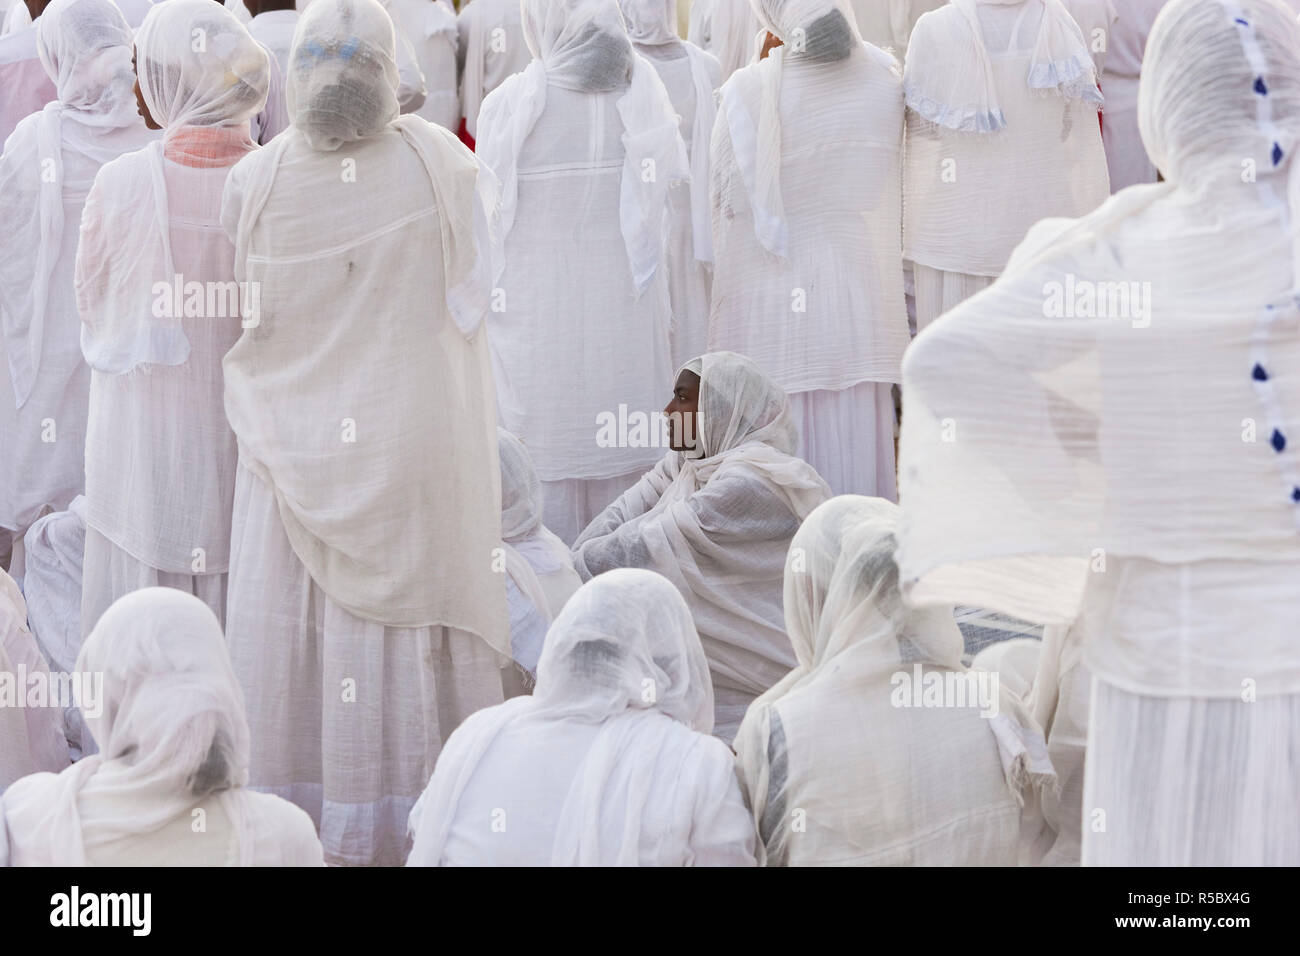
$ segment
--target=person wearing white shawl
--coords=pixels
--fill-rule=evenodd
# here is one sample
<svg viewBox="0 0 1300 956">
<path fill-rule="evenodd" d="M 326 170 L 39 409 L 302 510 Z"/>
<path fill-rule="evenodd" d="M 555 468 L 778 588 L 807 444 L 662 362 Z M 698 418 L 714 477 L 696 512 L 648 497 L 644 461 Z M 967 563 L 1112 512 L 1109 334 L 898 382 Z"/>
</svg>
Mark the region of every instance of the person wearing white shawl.
<svg viewBox="0 0 1300 956">
<path fill-rule="evenodd" d="M 828 487 L 810 466 L 793 455 L 798 436 L 785 393 L 748 358 L 725 352 L 708 354 L 684 365 L 665 413 L 672 425 L 673 449 L 632 488 L 592 521 L 574 546 L 575 564 L 584 581 L 617 567 L 644 567 L 661 573 L 676 585 L 692 611 L 712 672 L 716 706 L 715 733 L 729 743 L 751 701 L 785 675 L 795 663 L 781 609 L 782 571 L 790 539 L 804 518 L 831 495 Z"/>
<path fill-rule="evenodd" d="M 321 846 L 306 814 L 288 802 L 246 789 L 249 736 L 241 692 L 232 672 L 219 622 L 202 601 L 173 589 L 149 587 L 122 598 L 102 616 L 77 659 L 80 693 L 79 704 L 101 750 L 57 774 L 38 773 L 16 782 L 0 798 L 0 826 L 7 830 L 8 858 L 0 866 L 321 866 Z"/>
<path fill-rule="evenodd" d="M 298 24 L 288 81 L 292 128 L 235 168 L 227 185 L 221 221 L 236 245 L 235 276 L 261 290 L 262 314 L 225 356 L 225 408 L 239 445 L 227 627 L 236 672 L 248 695 L 255 737 L 251 782 L 300 804 L 317 820 L 328 861 L 340 864 L 399 864 L 405 856 L 405 822 L 445 739 L 468 713 L 503 700 L 501 669 L 510 657 L 505 580 L 492 566 L 501 542 L 500 496 L 490 361 L 482 318 L 488 302 L 487 265 L 475 232 L 485 226 L 475 190 L 478 165 L 452 133 L 416 117 L 399 117 L 393 26 L 377 0 L 314 0 Z"/>
<path fill-rule="evenodd" d="M 754 61 L 762 36 L 759 22 L 748 0 L 690 0 L 688 40 L 717 58 L 722 68 L 722 82 L 726 81 L 735 71 Z"/>
<path fill-rule="evenodd" d="M 84 634 L 115 599 L 134 589 L 154 585 L 176 587 L 202 597 L 223 621 L 236 461 L 235 439 L 222 408 L 221 358 L 247 322 L 257 321 L 257 290 L 235 286 L 234 247 L 219 226 L 221 195 L 230 168 L 254 146 L 248 120 L 265 104 L 271 67 L 267 55 L 238 22 L 212 0 L 169 0 L 154 7 L 135 36 L 137 95 L 147 126 L 164 129 L 162 140 L 106 164 L 99 170 L 85 205 L 76 262 L 76 292 L 83 354 L 92 371 L 86 446 L 86 546 L 82 621 Z"/>
<path fill-rule="evenodd" d="M 489 324 L 501 424 L 528 446 L 541 482 L 544 523 L 567 544 L 609 502 L 626 490 L 661 453 L 660 435 L 648 427 L 619 429 L 617 421 L 653 422 L 660 387 L 671 375 L 672 312 L 668 276 L 672 184 L 689 179 L 689 163 L 669 95 L 653 67 L 632 49 L 616 0 L 522 0 L 523 33 L 536 59 L 486 97 L 479 118 L 477 156 L 493 174 L 479 179 L 491 220 L 495 279 Z M 566 369 L 573 385 L 555 389 L 555 369 Z"/>
<path fill-rule="evenodd" d="M 1103 134 L 1112 193 L 1132 185 L 1157 182 L 1157 170 L 1144 148 L 1138 124 L 1138 94 L 1145 47 L 1152 25 L 1167 0 L 1125 0 L 1118 21 L 1111 35 L 1111 47 L 1105 92 L 1106 102 L 1104 114 Z"/>
<path fill-rule="evenodd" d="M 517 696 L 534 682 L 547 628 L 582 582 L 574 569 L 570 549 L 542 524 L 539 481 L 527 451 L 515 436 L 498 428 L 498 445 L 501 476 L 501 509 L 503 568 L 507 578 L 507 597 L 510 619 L 511 655 L 518 668 L 502 672 L 507 696 Z"/>
<path fill-rule="evenodd" d="M 893 386 L 909 339 L 901 256 L 903 96 L 896 63 L 888 54 L 861 41 L 844 0 L 754 0 L 764 27 L 785 43 L 765 59 L 734 74 L 724 87 L 711 145 L 711 189 L 716 262 L 708 346 L 749 355 L 787 391 L 801 438 L 800 453 L 836 491 L 896 497 Z"/>
<path fill-rule="evenodd" d="M 22 25 L 0 36 L 0 149 L 23 118 L 40 110 L 57 96 L 56 88 L 44 69 L 37 51 L 37 30 L 29 14 Z M 11 13 L 35 11 L 37 17 L 50 0 L 29 0 L 16 4 Z"/>
<path fill-rule="evenodd" d="M 58 772 L 69 765 L 69 751 L 63 731 L 63 720 L 58 701 L 50 698 L 59 685 L 51 680 L 48 666 L 27 623 L 27 606 L 17 583 L 0 568 L 0 794 L 18 778 L 40 771 Z"/>
<path fill-rule="evenodd" d="M 523 35 L 521 0 L 477 0 L 471 4 L 463 5 L 457 17 L 461 112 L 465 131 L 472 145 L 477 136 L 479 114 L 484 99 L 510 76 L 522 71 L 531 63 L 532 55 Z"/>
<path fill-rule="evenodd" d="M 853 0 L 851 4 L 860 33 L 867 42 L 893 53 L 900 63 L 904 61 L 911 32 L 921 15 L 946 4 L 947 0 Z"/>
<path fill-rule="evenodd" d="M 904 589 L 915 604 L 966 602 L 1068 630 L 1093 677 L 1079 826 L 1084 864 L 1249 865 L 1300 863 L 1300 648 L 1294 636 L 1300 606 L 1293 580 L 1300 553 L 1300 413 L 1295 404 L 1300 372 L 1289 363 L 1298 346 L 1296 218 L 1300 205 L 1300 23 L 1275 0 L 1173 0 L 1159 15 L 1148 43 L 1139 100 L 1142 139 L 1167 182 L 1125 190 L 1083 220 L 1046 220 L 1031 230 L 997 284 L 918 336 L 904 364 L 903 501 L 907 516 L 899 557 Z"/>
<path fill-rule="evenodd" d="M 707 349 L 712 261 L 712 243 L 709 197 L 709 142 L 716 114 L 715 92 L 721 81 L 721 68 L 716 58 L 688 41 L 677 38 L 677 0 L 619 0 L 634 49 L 651 63 L 668 91 L 672 106 L 681 119 L 679 127 L 690 162 L 690 182 L 677 185 L 670 192 L 672 207 L 669 261 L 670 300 L 674 318 L 673 363 L 678 366 Z"/>
<path fill-rule="evenodd" d="M 244 22 L 249 34 L 265 49 L 277 68 L 272 72 L 266 107 L 252 122 L 252 136 L 255 141 L 264 145 L 285 129 L 289 123 L 285 95 L 290 47 L 298 16 L 292 0 L 243 0 L 243 7 L 252 14 L 252 18 Z"/>
<path fill-rule="evenodd" d="M 63 510 L 84 489 L 84 452 L 91 374 L 81 355 L 74 271 L 82 207 L 99 168 L 112 159 L 145 146 L 153 138 L 136 110 L 131 63 L 132 35 L 118 9 L 108 0 L 54 0 L 35 24 L 37 56 L 57 90 L 57 98 L 19 123 L 0 157 L 0 277 L 0 449 L 0 534 L 18 541 L 41 513 Z M 10 568 L 20 578 L 23 573 L 20 550 Z"/>
<path fill-rule="evenodd" d="M 818 507 L 793 537 L 785 570 L 784 603 L 786 627 L 800 664 L 750 706 L 736 740 L 740 778 L 757 824 L 767 865 L 1016 865 L 1018 857 L 1024 796 L 1053 781 L 1042 737 L 1014 695 L 1002 689 L 995 674 L 967 670 L 962 664 L 963 642 L 950 606 L 913 610 L 902 604 L 894 556 L 900 508 L 881 499 L 842 495 Z"/>
<path fill-rule="evenodd" d="M 918 329 L 991 283 L 1005 267 L 1008 257 L 1033 223 L 1048 216 L 1080 216 L 1097 207 L 1109 193 L 1105 156 L 1096 112 L 1102 103 L 1094 61 L 1080 28 L 1060 0 L 953 0 L 947 6 L 921 16 L 912 34 L 904 77 L 908 109 L 905 190 L 904 252 L 914 267 Z"/>
<path fill-rule="evenodd" d="M 547 866 L 753 866 L 754 860 L 753 822 L 743 803 L 728 747 L 708 736 L 714 719 L 708 667 L 688 609 L 669 581 L 648 571 L 622 569 L 585 584 L 568 602 L 548 631 L 534 693 L 473 715 L 454 733 L 409 821 L 415 842 L 407 866 L 472 865 Z"/>
<path fill-rule="evenodd" d="M 456 15 L 448 6 L 435 0 L 382 0 L 382 4 L 393 20 L 396 31 L 410 46 L 417 65 L 424 79 L 426 94 L 422 104 L 411 112 L 454 132 L 458 130 L 461 112 L 458 84 L 458 32 Z"/>
</svg>

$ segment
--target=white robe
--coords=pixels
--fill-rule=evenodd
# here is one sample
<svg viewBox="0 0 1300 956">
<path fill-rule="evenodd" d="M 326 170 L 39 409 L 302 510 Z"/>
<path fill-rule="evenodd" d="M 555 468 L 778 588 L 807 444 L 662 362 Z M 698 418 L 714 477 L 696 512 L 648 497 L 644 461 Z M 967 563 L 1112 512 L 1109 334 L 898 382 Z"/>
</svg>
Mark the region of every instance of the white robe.
<svg viewBox="0 0 1300 956">
<path fill-rule="evenodd" d="M 460 109 L 469 136 L 477 140 L 479 112 L 484 99 L 507 78 L 527 67 L 533 58 L 523 38 L 518 0 L 478 0 L 463 6 L 457 18 L 459 41 L 457 49 L 460 77 Z"/>
<path fill-rule="evenodd" d="M 455 15 L 445 6 L 432 0 L 384 0 L 384 5 L 393 20 L 395 29 L 410 46 L 424 79 L 426 94 L 422 105 L 411 112 L 452 131 L 457 132 L 461 112 L 458 88 L 457 55 L 458 35 Z"/>
</svg>

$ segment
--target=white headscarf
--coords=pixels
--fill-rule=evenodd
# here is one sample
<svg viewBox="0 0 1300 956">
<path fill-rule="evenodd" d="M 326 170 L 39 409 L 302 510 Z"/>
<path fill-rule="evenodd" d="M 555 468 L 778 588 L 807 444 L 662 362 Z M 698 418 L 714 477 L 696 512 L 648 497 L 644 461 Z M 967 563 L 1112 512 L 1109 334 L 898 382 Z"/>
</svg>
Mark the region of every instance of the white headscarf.
<svg viewBox="0 0 1300 956">
<path fill-rule="evenodd" d="M 82 308 L 82 352 L 93 369 L 112 374 L 124 374 L 141 364 L 181 365 L 189 358 L 189 343 L 178 315 L 155 316 L 153 284 L 170 281 L 176 273 L 172 257 L 167 197 L 163 173 L 163 155 L 196 167 L 232 166 L 236 155 L 255 148 L 249 136 L 248 121 L 264 107 L 270 79 L 270 62 L 265 52 L 230 13 L 211 0 L 168 0 L 153 7 L 135 36 L 136 72 L 144 102 L 156 123 L 163 127 L 163 140 L 149 146 L 148 162 L 113 168 L 111 179 L 103 173 L 86 209 L 86 217 L 95 221 L 111 246 L 87 260 L 84 235 L 78 270 L 78 306 L 86 302 L 85 286 L 93 287 L 100 308 Z"/>
<path fill-rule="evenodd" d="M 546 620 L 550 620 L 549 601 L 537 574 L 558 571 L 567 565 L 568 550 L 561 540 L 542 525 L 540 483 L 529 454 L 518 438 L 504 429 L 498 428 L 498 449 L 501 474 L 502 508 L 502 539 L 507 573 L 520 591 Z"/>
<path fill-rule="evenodd" d="M 431 782 L 410 815 L 415 842 L 407 865 L 438 865 L 463 792 L 492 743 L 506 727 L 546 721 L 571 721 L 600 726 L 601 730 L 579 768 L 558 818 L 552 861 L 558 865 L 624 865 L 637 863 L 642 836 L 643 807 L 671 781 L 655 775 L 663 763 L 654 759 L 667 740 L 680 735 L 678 724 L 707 735 L 713 724 L 713 695 L 706 661 L 688 609 L 671 584 L 652 572 L 626 569 L 611 572 L 583 586 L 566 605 L 549 630 L 538 668 L 538 681 L 532 697 L 520 697 L 476 714 L 452 735 L 441 754 Z"/>
<path fill-rule="evenodd" d="M 989 134 L 1005 127 L 1006 121 L 998 102 L 993 71 L 979 14 L 979 7 L 1041 5 L 1042 13 L 1026 83 L 1031 90 L 1056 93 L 1065 98 L 1101 106 L 1103 99 L 1097 83 L 1096 68 L 1081 29 L 1060 0 L 951 0 L 952 11 L 944 9 L 926 14 L 918 21 L 909 44 L 905 78 L 907 105 L 927 120 L 952 130 Z"/>
<path fill-rule="evenodd" d="M 677 0 L 619 0 L 629 37 L 634 44 L 657 45 L 671 43 L 679 39 L 677 31 Z"/>
<path fill-rule="evenodd" d="M 963 640 L 950 607 L 911 609 L 902 604 L 894 556 L 900 509 L 886 500 L 843 495 L 824 503 L 807 518 L 792 541 L 784 582 L 785 624 L 799 665 L 751 705 L 736 741 L 741 775 L 750 790 L 751 805 L 773 862 L 787 862 L 795 839 L 799 862 L 849 861 L 891 851 L 925 835 L 923 824 L 950 823 L 932 815 L 940 806 L 956 817 L 974 811 L 936 793 L 891 801 L 891 787 L 881 780 L 918 784 L 928 776 L 914 773 L 911 765 L 941 751 L 944 742 L 925 740 L 925 731 L 933 725 L 894 705 L 891 692 L 895 675 L 916 666 L 962 673 Z M 986 729 L 997 741 L 1005 778 L 979 796 L 1017 807 L 1029 782 L 1042 784 L 1052 773 L 1040 733 L 1011 694 L 1002 694 L 995 715 L 987 726 L 973 700 L 963 723 L 976 740 Z M 854 818 L 853 807 L 868 808 L 874 818 L 855 833 L 839 830 Z M 791 827 L 793 807 L 807 807 L 811 826 L 802 834 Z M 855 743 L 875 758 L 865 765 L 842 762 L 855 752 Z M 949 770 L 961 777 L 964 767 L 927 767 L 929 781 Z M 1014 860 L 1016 845 L 1014 828 L 1004 852 Z M 771 715 L 785 703 L 785 725 Z M 954 860 L 975 862 L 954 849 Z"/>
<path fill-rule="evenodd" d="M 64 150 L 76 153 L 100 165 L 123 153 L 145 146 L 150 136 L 137 112 L 131 58 L 132 34 L 117 7 L 107 0 L 54 0 L 37 21 L 37 51 L 44 69 L 54 83 L 57 95 L 36 118 L 35 136 L 12 138 L 0 169 L 0 221 L 5 222 L 6 244 L 18 253 L 0 257 L 0 320 L 17 408 L 22 408 L 35 386 L 44 347 L 45 314 L 52 278 L 63 242 L 65 193 Z"/>
<path fill-rule="evenodd" d="M 398 74 L 394 26 L 381 5 L 355 2 L 316 2 L 298 19 L 290 55 L 287 104 L 293 123 L 316 150 L 334 151 L 344 143 L 364 139 L 381 131 L 400 114 L 397 94 Z"/>
<path fill-rule="evenodd" d="M 668 94 L 653 67 L 633 52 L 616 0 L 523 0 L 523 35 L 535 59 L 522 73 L 514 75 L 485 99 L 479 119 L 478 156 L 496 176 L 481 178 L 485 205 L 491 215 L 493 242 L 498 254 L 495 272 L 498 278 L 505 266 L 502 250 L 514 223 L 518 193 L 518 173 L 524 143 L 545 109 L 547 83 L 590 92 L 627 90 L 618 100 L 618 110 L 624 126 L 623 142 L 625 153 L 620 192 L 620 225 L 637 294 L 648 287 L 663 259 L 669 185 L 689 178 L 689 164 Z"/>
<path fill-rule="evenodd" d="M 153 832 L 213 795 L 245 785 L 250 742 L 241 693 L 232 670 L 220 625 L 214 613 L 199 599 L 171 588 L 147 588 L 127 594 L 105 612 L 84 644 L 77 662 L 78 674 L 102 676 L 102 707 L 90 712 L 81 701 L 86 722 L 100 749 L 59 774 L 30 776 L 5 793 L 4 804 L 14 860 L 53 860 L 68 866 L 85 866 L 87 852 L 100 845 Z"/>
<path fill-rule="evenodd" d="M 905 591 L 916 601 L 970 604 L 1049 624 L 1073 623 L 1099 556 L 1120 555 L 1176 566 L 1212 560 L 1251 576 L 1253 563 L 1300 561 L 1300 370 L 1296 366 L 1296 226 L 1300 205 L 1300 24 L 1275 0 L 1173 0 L 1159 16 L 1148 43 L 1139 104 L 1142 137 L 1168 182 L 1125 190 L 1082 220 L 1045 220 L 1032 230 L 997 283 L 918 335 L 903 364 L 905 405 L 899 485 L 907 517 L 899 557 Z M 1186 676 L 1200 671 L 1204 687 L 1246 673 L 1276 673 L 1274 653 L 1253 637 L 1226 658 L 1181 656 L 1175 669 Z M 1166 627 L 1170 646 L 1225 623 L 1222 619 L 1186 618 L 1171 607 L 1143 627 L 1155 644 Z M 1101 312 L 1109 290 L 1124 289 L 1118 315 Z M 1259 430 L 1257 441 L 1242 434 L 1246 423 Z"/>
</svg>

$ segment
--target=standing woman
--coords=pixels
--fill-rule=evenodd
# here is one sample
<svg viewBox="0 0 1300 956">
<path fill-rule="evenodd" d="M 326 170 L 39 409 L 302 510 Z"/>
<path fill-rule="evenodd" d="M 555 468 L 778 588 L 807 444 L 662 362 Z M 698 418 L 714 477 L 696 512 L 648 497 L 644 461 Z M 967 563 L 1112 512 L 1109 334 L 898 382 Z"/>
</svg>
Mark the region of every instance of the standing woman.
<svg viewBox="0 0 1300 956">
<path fill-rule="evenodd" d="M 715 57 L 677 35 L 677 0 L 621 0 L 622 11 L 635 51 L 649 61 L 667 88 L 673 108 L 680 117 L 679 129 L 689 154 L 691 182 L 680 184 L 671 190 L 672 215 L 669 264 L 670 296 L 674 321 L 673 364 L 677 366 L 706 351 L 712 266 L 712 242 L 708 188 L 709 141 L 716 113 L 715 92 L 721 81 L 721 67 Z"/>
<path fill-rule="evenodd" d="M 76 267 L 77 302 L 82 321 L 82 350 L 92 370 L 86 449 L 86 545 L 82 621 L 86 634 L 112 601 L 134 589 L 156 585 L 175 587 L 202 598 L 223 622 L 237 447 L 223 410 L 221 358 L 255 314 L 256 298 L 234 288 L 234 248 L 219 222 L 221 195 L 231 166 L 253 149 L 248 120 L 264 106 L 271 67 L 264 51 L 229 13 L 209 0 L 170 0 L 151 9 L 135 38 L 138 103 L 148 127 L 164 130 L 161 141 L 109 163 L 99 171 L 85 206 Z"/>
<path fill-rule="evenodd" d="M 901 255 L 903 96 L 896 63 L 888 54 L 861 41 L 845 0 L 759 0 L 756 5 L 767 30 L 787 45 L 734 75 L 724 86 L 712 144 L 712 197 L 716 258 L 709 347 L 748 355 L 790 394 L 791 410 L 801 435 L 801 455 L 838 492 L 896 498 L 893 396 L 908 335 Z"/>
<path fill-rule="evenodd" d="M 527 444 L 541 480 L 544 523 L 569 544 L 588 521 L 630 486 L 662 453 L 652 427 L 615 436 L 600 426 L 605 416 L 619 416 L 621 406 L 654 421 L 659 389 L 671 376 L 668 235 L 670 185 L 690 175 L 685 150 L 668 94 L 653 68 L 633 51 L 616 0 L 522 0 L 524 35 L 535 58 L 525 71 L 508 80 L 485 101 L 479 121 L 478 155 L 495 176 L 483 178 L 493 222 L 496 278 L 490 323 L 501 424 Z M 565 388 L 554 387 L 557 370 L 568 378 Z"/>
<path fill-rule="evenodd" d="M 906 257 L 914 263 L 918 330 L 994 281 L 1031 225 L 1045 217 L 1086 215 L 1109 195 L 1106 159 L 1096 112 L 1102 103 L 1094 60 L 1079 26 L 1060 0 L 954 0 L 949 5 L 921 16 L 911 36 L 904 79 L 908 109 L 904 241 Z"/>
<path fill-rule="evenodd" d="M 399 117 L 394 29 L 376 0 L 315 0 L 298 23 L 289 76 L 290 130 L 231 172 L 221 220 L 236 244 L 236 275 L 261 290 L 263 314 L 226 355 L 225 407 L 239 444 L 227 630 L 236 672 L 246 691 L 254 737 L 252 785 L 295 801 L 316 819 L 329 863 L 399 865 L 405 857 L 406 819 L 451 731 L 471 712 L 503 701 L 500 669 L 510 655 L 504 575 L 494 566 L 502 540 L 496 429 L 484 315 L 488 291 L 475 230 L 477 164 L 453 134 L 415 117 Z"/>
<path fill-rule="evenodd" d="M 151 137 L 136 109 L 131 66 L 132 31 L 110 0 L 54 0 L 35 24 L 38 56 L 59 95 L 52 103 L 21 121 L 0 157 L 0 289 L 0 465 L 0 538 L 11 536 L 15 544 L 43 512 L 64 510 L 84 488 L 84 453 L 91 377 L 80 350 L 80 322 L 75 301 L 74 268 L 82 209 L 95 176 L 103 164 L 146 145 Z M 16 577 L 23 575 L 21 558 L 12 565 Z"/>
<path fill-rule="evenodd" d="M 753 61 L 756 53 L 760 26 L 749 0 L 690 0 L 688 39 L 717 58 L 722 66 L 722 81 L 726 80 L 737 70 Z"/>
</svg>

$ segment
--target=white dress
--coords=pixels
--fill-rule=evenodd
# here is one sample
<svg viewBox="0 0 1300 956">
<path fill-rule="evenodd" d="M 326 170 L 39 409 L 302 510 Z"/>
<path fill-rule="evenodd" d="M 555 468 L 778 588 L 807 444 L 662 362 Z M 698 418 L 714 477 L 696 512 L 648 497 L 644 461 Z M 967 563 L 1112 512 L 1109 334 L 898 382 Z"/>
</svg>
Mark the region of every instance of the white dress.
<svg viewBox="0 0 1300 956">
<path fill-rule="evenodd" d="M 459 39 L 457 54 L 460 72 L 460 105 L 467 132 L 471 138 L 477 138 L 478 115 L 483 100 L 508 77 L 526 68 L 532 58 L 523 37 L 520 16 L 520 4 L 514 0 L 476 0 L 468 5 L 463 5 L 457 18 Z"/>
<path fill-rule="evenodd" d="M 821 474 L 834 491 L 896 499 L 894 384 L 908 336 L 900 242 L 903 96 L 892 59 L 875 47 L 861 46 L 847 60 L 821 64 L 779 54 L 738 72 L 724 87 L 711 150 L 715 265 L 709 346 L 749 355 L 791 394 L 791 411 L 800 428 L 799 454 Z M 755 232 L 760 218 L 749 191 L 766 77 L 780 69 L 780 189 L 789 240 L 786 256 L 773 255 Z"/>
</svg>

